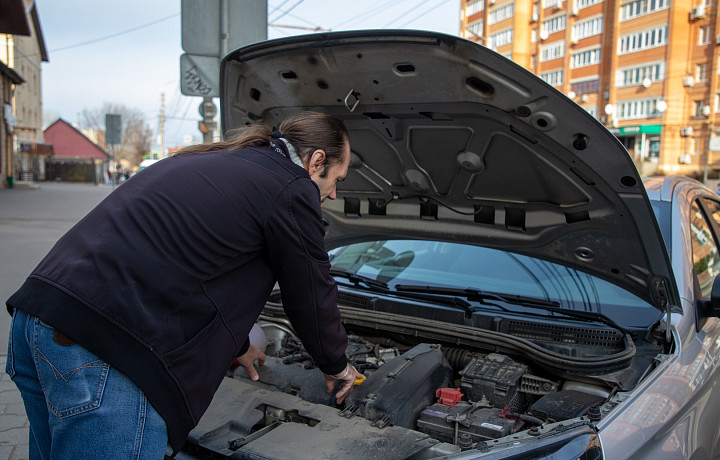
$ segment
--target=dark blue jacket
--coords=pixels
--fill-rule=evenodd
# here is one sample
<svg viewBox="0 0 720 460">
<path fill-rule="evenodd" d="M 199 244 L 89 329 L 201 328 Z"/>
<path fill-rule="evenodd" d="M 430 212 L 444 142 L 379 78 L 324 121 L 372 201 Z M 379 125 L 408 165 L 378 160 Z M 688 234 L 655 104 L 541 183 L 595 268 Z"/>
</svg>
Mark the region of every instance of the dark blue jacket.
<svg viewBox="0 0 720 460">
<path fill-rule="evenodd" d="M 319 190 L 306 171 L 272 149 L 248 148 L 239 151 L 181 155 L 160 161 L 123 183 L 57 242 L 20 289 L 7 302 L 9 309 L 16 308 L 32 314 L 69 336 L 131 378 L 140 387 L 167 424 L 170 443 L 177 451 L 206 409 L 233 359 L 247 349 L 247 336 L 277 280 L 280 286 L 284 308 L 298 335 L 321 370 L 329 375 L 341 372 L 346 366 L 345 350 L 347 339 L 335 302 L 336 288 L 325 249 Z"/>
</svg>

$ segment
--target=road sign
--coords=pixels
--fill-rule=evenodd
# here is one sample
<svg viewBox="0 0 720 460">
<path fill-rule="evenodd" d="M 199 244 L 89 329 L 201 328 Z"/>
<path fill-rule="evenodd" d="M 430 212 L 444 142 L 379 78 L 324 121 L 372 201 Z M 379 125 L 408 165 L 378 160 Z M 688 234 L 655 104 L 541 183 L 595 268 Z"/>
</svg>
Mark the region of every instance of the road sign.
<svg viewBox="0 0 720 460">
<path fill-rule="evenodd" d="M 121 114 L 112 114 L 108 113 L 105 115 L 106 135 L 105 141 L 107 145 L 114 145 L 121 144 Z"/>
<path fill-rule="evenodd" d="M 193 96 L 214 97 L 219 95 L 219 72 L 221 59 L 230 52 L 240 47 L 267 39 L 267 0 L 181 0 L 182 48 L 187 53 L 181 56 L 181 91 L 184 95 Z"/>
<path fill-rule="evenodd" d="M 200 56 L 195 55 L 183 54 L 180 58 L 180 73 L 181 71 L 180 85 L 182 94 L 190 96 L 217 97 L 219 95 L 220 60 L 216 57 Z"/>
</svg>

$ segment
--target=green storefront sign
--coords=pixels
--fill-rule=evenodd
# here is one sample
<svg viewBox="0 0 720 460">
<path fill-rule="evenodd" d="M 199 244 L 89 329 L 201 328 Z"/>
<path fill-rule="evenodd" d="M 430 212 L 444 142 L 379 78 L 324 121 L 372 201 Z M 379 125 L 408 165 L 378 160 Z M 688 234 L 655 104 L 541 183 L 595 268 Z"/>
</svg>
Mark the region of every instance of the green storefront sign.
<svg viewBox="0 0 720 460">
<path fill-rule="evenodd" d="M 631 126 L 616 128 L 608 128 L 609 131 L 616 136 L 629 136 L 641 134 L 661 134 L 662 125 L 640 125 L 638 126 Z"/>
</svg>

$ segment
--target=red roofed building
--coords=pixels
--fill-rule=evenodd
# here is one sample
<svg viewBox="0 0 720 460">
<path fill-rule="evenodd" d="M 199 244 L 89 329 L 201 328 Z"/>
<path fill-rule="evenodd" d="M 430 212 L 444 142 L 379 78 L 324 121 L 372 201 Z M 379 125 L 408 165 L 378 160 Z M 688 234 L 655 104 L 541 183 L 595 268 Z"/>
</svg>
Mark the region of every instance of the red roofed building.
<svg viewBox="0 0 720 460">
<path fill-rule="evenodd" d="M 75 182 L 86 182 L 105 183 L 104 178 L 111 156 L 103 149 L 70 124 L 60 118 L 45 129 L 44 134 L 45 142 L 53 145 L 54 154 L 52 158 L 47 158 L 45 164 L 45 180 L 59 180 Z"/>
</svg>

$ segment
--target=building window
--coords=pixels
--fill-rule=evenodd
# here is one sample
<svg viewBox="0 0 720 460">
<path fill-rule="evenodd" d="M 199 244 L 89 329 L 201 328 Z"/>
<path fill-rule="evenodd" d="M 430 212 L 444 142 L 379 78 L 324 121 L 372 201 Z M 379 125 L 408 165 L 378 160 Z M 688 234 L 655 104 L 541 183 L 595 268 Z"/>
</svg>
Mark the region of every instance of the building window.
<svg viewBox="0 0 720 460">
<path fill-rule="evenodd" d="M 602 2 L 604 0 L 576 0 L 576 7 L 579 9 L 585 8 L 592 5 Z"/>
<path fill-rule="evenodd" d="M 664 79 L 665 67 L 665 62 L 658 62 L 634 67 L 620 69 L 618 72 L 618 81 L 616 82 L 617 86 L 631 86 L 643 84 L 646 78 L 651 82 L 656 82 Z"/>
<path fill-rule="evenodd" d="M 489 12 L 488 17 L 488 21 L 489 25 L 492 25 L 507 19 L 514 15 L 514 3 L 509 3 L 498 7 Z"/>
<path fill-rule="evenodd" d="M 538 55 L 534 54 L 531 57 L 531 66 L 532 68 L 536 68 L 537 66 L 537 56 Z"/>
<path fill-rule="evenodd" d="M 698 45 L 707 45 L 711 43 L 711 29 L 710 25 L 705 25 L 707 26 L 702 26 L 699 28 L 699 32 Z"/>
<path fill-rule="evenodd" d="M 483 20 L 479 20 L 469 24 L 467 27 L 467 30 L 472 37 L 482 37 L 483 33 L 484 25 Z"/>
<path fill-rule="evenodd" d="M 708 64 L 706 63 L 700 63 L 696 65 L 695 80 L 697 82 L 706 82 L 708 79 Z"/>
<path fill-rule="evenodd" d="M 571 59 L 571 68 L 578 68 L 586 66 L 600 63 L 601 54 L 601 50 L 600 46 L 573 53 Z"/>
<path fill-rule="evenodd" d="M 595 78 L 595 79 L 576 82 L 571 82 L 571 91 L 572 91 L 579 95 L 591 93 L 597 93 L 599 90 L 599 79 Z"/>
<path fill-rule="evenodd" d="M 565 30 L 566 24 L 566 14 L 561 15 L 557 16 L 544 20 L 542 24 L 542 31 L 548 33 L 546 34 L 551 34 L 558 31 Z"/>
<path fill-rule="evenodd" d="M 620 37 L 618 47 L 619 54 L 625 54 L 651 48 L 666 45 L 668 36 L 667 31 L 668 27 L 666 25 L 659 27 L 637 32 Z"/>
<path fill-rule="evenodd" d="M 470 16 L 483 11 L 484 9 L 485 4 L 485 0 L 473 0 L 467 3 L 467 15 Z"/>
<path fill-rule="evenodd" d="M 620 102 L 618 105 L 617 120 L 627 120 L 643 118 L 656 117 L 661 115 L 657 108 L 657 104 L 662 98 L 655 98 L 643 99 Z"/>
<path fill-rule="evenodd" d="M 634 0 L 623 4 L 622 4 L 620 12 L 620 20 L 622 21 L 634 18 L 646 14 L 668 8 L 670 1 L 668 0 Z"/>
<path fill-rule="evenodd" d="M 488 42 L 489 47 L 493 48 L 505 45 L 511 43 L 513 38 L 513 30 L 511 27 L 510 29 L 506 29 L 497 33 L 490 35 Z"/>
<path fill-rule="evenodd" d="M 697 118 L 701 118 L 705 116 L 704 113 L 704 109 L 705 105 L 704 100 L 695 100 L 694 103 L 694 111 L 693 116 Z"/>
<path fill-rule="evenodd" d="M 551 85 L 556 86 L 562 85 L 563 81 L 563 70 L 558 70 L 554 71 L 546 72 L 540 74 L 540 77 L 545 81 Z"/>
<path fill-rule="evenodd" d="M 553 6 L 559 7 L 561 6 L 562 0 L 542 0 L 542 9 L 546 8 L 555 7 Z"/>
<path fill-rule="evenodd" d="M 598 16 L 593 18 L 575 23 L 572 30 L 572 39 L 577 40 L 596 35 L 600 34 L 602 32 L 602 28 L 603 20 L 602 16 Z"/>
<path fill-rule="evenodd" d="M 598 115 L 598 110 L 597 106 L 590 106 L 586 107 L 583 107 L 588 113 L 596 119 L 597 119 Z"/>
<path fill-rule="evenodd" d="M 543 62 L 551 60 L 560 58 L 564 56 L 565 42 L 561 41 L 559 42 L 555 42 L 551 44 L 541 46 L 541 50 L 540 61 Z"/>
</svg>

